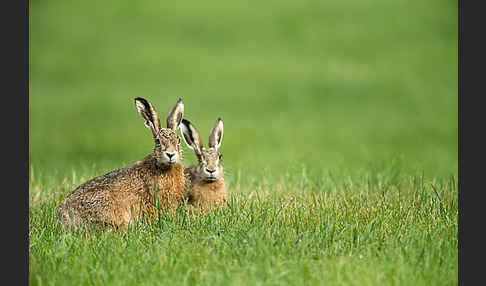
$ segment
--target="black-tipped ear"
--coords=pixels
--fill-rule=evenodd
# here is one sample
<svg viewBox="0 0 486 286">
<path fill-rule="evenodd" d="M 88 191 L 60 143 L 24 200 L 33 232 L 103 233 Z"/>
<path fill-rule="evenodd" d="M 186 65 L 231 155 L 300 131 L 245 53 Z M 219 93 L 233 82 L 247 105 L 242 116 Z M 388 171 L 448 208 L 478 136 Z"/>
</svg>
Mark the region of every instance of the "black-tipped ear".
<svg viewBox="0 0 486 286">
<path fill-rule="evenodd" d="M 184 106 L 180 97 L 179 99 L 175 105 L 171 110 L 167 118 L 167 128 L 171 129 L 175 131 L 179 126 L 181 123 L 183 117 L 184 111 Z"/>
<path fill-rule="evenodd" d="M 154 134 L 158 134 L 157 133 L 160 129 L 160 121 L 156 112 L 154 108 L 146 99 L 140 97 L 136 97 L 138 98 L 135 98 L 135 104 L 137 109 L 139 113 L 145 120 L 145 125 L 146 127 L 151 129 Z"/>
<path fill-rule="evenodd" d="M 199 133 L 193 124 L 189 121 L 183 118 L 179 127 L 181 130 L 183 137 L 184 140 L 187 146 L 191 149 L 195 151 L 196 155 L 200 156 L 203 145 L 202 141 L 200 137 Z"/>
<path fill-rule="evenodd" d="M 223 135 L 223 122 L 221 118 L 219 117 L 216 121 L 212 129 L 211 130 L 209 138 L 209 147 L 214 148 L 217 150 L 221 146 Z"/>
<path fill-rule="evenodd" d="M 149 125 L 153 120 L 151 113 L 149 112 L 150 108 L 148 101 L 145 99 L 140 97 L 136 97 L 135 100 L 136 107 L 139 113 L 146 121 L 146 126 L 149 127 Z"/>
</svg>

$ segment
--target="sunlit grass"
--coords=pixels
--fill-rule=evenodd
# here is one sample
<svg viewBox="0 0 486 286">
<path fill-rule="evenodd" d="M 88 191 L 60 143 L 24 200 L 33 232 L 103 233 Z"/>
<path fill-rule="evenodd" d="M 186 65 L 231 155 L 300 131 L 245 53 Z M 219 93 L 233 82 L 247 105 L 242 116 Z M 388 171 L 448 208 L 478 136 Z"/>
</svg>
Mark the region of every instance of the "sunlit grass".
<svg viewBox="0 0 486 286">
<path fill-rule="evenodd" d="M 186 211 L 166 214 L 153 223 L 139 222 L 124 230 L 66 231 L 57 226 L 55 212 L 58 203 L 82 178 L 73 177 L 57 183 L 55 188 L 48 188 L 35 179 L 31 181 L 29 248 L 30 279 L 33 285 L 150 285 L 154 284 L 189 285 L 253 285 L 266 284 L 319 285 L 325 282 L 342 285 L 457 285 L 457 178 L 427 180 L 422 175 L 397 177 L 390 171 L 382 170 L 353 177 L 343 177 L 335 181 L 330 178 L 318 181 L 308 180 L 305 173 L 285 178 L 273 185 L 257 183 L 253 189 L 229 188 L 231 196 L 227 207 L 196 216 Z"/>
</svg>

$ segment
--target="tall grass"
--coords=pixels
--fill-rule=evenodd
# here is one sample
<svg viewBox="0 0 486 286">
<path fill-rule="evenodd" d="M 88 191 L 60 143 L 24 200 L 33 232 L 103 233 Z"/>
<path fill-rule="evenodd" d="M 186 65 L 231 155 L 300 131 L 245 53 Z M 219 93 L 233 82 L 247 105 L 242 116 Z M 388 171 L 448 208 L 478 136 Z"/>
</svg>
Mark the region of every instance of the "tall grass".
<svg viewBox="0 0 486 286">
<path fill-rule="evenodd" d="M 355 177 L 345 177 L 335 181 L 329 178 L 318 181 L 309 180 L 303 172 L 270 186 L 260 182 L 254 189 L 240 189 L 230 186 L 231 194 L 227 207 L 197 215 L 182 210 L 175 213 L 164 213 L 153 223 L 139 222 L 124 230 L 65 231 L 56 225 L 55 208 L 63 194 L 79 182 L 66 180 L 60 183 L 57 191 L 47 192 L 35 181 L 31 181 L 29 250 L 30 260 L 30 279 L 33 285 L 259 285 L 323 285 L 457 285 L 457 187 L 456 178 L 426 180 L 422 175 L 395 178 L 388 172 L 376 173 L 364 173 Z"/>
</svg>

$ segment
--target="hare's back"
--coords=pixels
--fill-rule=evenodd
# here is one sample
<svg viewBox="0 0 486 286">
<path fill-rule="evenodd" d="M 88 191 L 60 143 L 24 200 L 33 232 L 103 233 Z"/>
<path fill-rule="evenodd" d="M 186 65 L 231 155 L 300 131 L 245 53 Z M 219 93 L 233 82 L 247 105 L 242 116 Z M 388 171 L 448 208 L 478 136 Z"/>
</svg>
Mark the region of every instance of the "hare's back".
<svg viewBox="0 0 486 286">
<path fill-rule="evenodd" d="M 79 186 L 70 193 L 61 204 L 61 208 L 75 213 L 84 217 L 89 216 L 96 220 L 101 220 L 108 213 L 112 212 L 124 205 L 129 205 L 136 201 L 140 200 L 139 196 L 144 186 L 143 172 L 132 166 L 129 166 L 124 168 L 118 169 L 97 177 L 91 179 Z"/>
</svg>

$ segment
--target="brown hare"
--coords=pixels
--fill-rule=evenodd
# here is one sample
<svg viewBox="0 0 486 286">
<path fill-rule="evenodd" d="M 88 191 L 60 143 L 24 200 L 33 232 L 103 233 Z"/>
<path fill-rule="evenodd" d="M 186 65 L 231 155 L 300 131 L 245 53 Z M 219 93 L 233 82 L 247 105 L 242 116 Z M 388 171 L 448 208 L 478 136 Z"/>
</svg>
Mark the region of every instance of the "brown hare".
<svg viewBox="0 0 486 286">
<path fill-rule="evenodd" d="M 179 203 L 183 199 L 185 182 L 184 168 L 181 163 L 182 155 L 182 149 L 180 145 L 180 139 L 176 132 L 183 118 L 184 106 L 180 98 L 170 111 L 166 121 L 168 128 L 162 128 L 157 114 L 154 108 L 145 98 L 135 98 L 135 104 L 138 111 L 145 121 L 145 126 L 151 130 L 155 144 L 153 153 L 148 155 L 142 160 L 127 166 L 89 180 L 76 188 L 61 202 L 57 211 L 60 223 L 65 226 L 78 226 L 83 223 L 90 222 L 97 224 L 117 227 L 126 225 L 138 218 L 155 218 L 157 214 L 157 208 L 164 210 L 174 210 Z"/>
<path fill-rule="evenodd" d="M 198 160 L 198 165 L 186 167 L 184 171 L 186 176 L 187 181 L 185 194 L 188 204 L 200 210 L 206 210 L 213 207 L 221 206 L 226 202 L 227 196 L 227 192 L 224 177 L 223 167 L 221 163 L 222 154 L 217 151 L 221 145 L 223 134 L 223 121 L 219 117 L 210 132 L 209 141 L 209 149 L 204 148 L 199 134 L 196 128 L 188 120 L 183 119 L 180 126 L 184 140 L 188 147 L 194 151 Z"/>
</svg>

